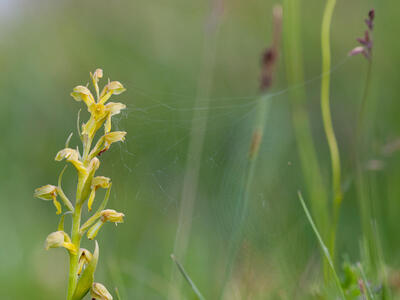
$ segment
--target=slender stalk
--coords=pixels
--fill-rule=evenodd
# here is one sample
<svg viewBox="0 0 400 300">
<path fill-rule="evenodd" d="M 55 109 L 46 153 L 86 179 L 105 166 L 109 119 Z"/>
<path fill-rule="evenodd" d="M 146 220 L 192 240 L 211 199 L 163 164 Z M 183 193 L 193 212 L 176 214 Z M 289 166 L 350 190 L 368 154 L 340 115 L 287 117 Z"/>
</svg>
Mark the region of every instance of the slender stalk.
<svg viewBox="0 0 400 300">
<path fill-rule="evenodd" d="M 371 231 L 370 224 L 371 214 L 369 204 L 369 198 L 366 191 L 366 185 L 364 176 L 362 168 L 362 163 L 364 156 L 365 148 L 365 134 L 363 133 L 368 95 L 370 87 L 372 64 L 370 60 L 368 63 L 368 68 L 366 78 L 366 82 L 360 107 L 358 117 L 355 135 L 355 156 L 356 180 L 358 197 L 361 215 L 361 223 L 363 230 L 364 234 L 369 241 L 371 236 Z"/>
<path fill-rule="evenodd" d="M 314 218 L 323 238 L 328 240 L 330 219 L 328 201 L 328 195 L 322 179 L 321 171 L 314 142 L 308 113 L 305 106 L 306 96 L 306 92 L 304 87 L 295 88 L 290 90 L 292 123 L 297 144 L 298 152 L 307 192 L 309 193 L 311 208 Z M 302 56 L 300 10 L 301 1 L 295 0 L 284 0 L 284 40 L 285 60 L 287 79 L 290 86 L 297 84 L 304 81 L 304 69 Z M 328 267 L 325 259 L 324 262 L 324 274 L 327 274 Z"/>
<path fill-rule="evenodd" d="M 241 188 L 239 195 L 239 199 L 235 214 L 237 218 L 237 227 L 233 229 L 233 234 L 231 243 L 228 252 L 228 262 L 225 274 L 225 278 L 224 282 L 225 286 L 222 290 L 223 295 L 225 293 L 225 289 L 230 279 L 237 253 L 243 239 L 243 230 L 245 221 L 248 213 L 248 209 L 251 198 L 251 189 L 256 169 L 259 151 L 263 138 L 264 130 L 271 104 L 268 95 L 268 90 L 271 86 L 275 73 L 280 51 L 280 46 L 282 23 L 282 6 L 276 5 L 273 10 L 274 24 L 274 28 L 272 46 L 266 50 L 263 56 L 263 61 L 261 77 L 261 92 L 256 109 L 256 115 L 254 120 L 252 137 L 250 142 L 247 165 L 244 171 L 244 184 Z"/>
<path fill-rule="evenodd" d="M 371 57 L 369 61 L 368 59 L 368 64 L 364 91 L 363 94 L 359 111 L 357 124 L 356 133 L 356 139 L 358 142 L 362 142 L 362 128 L 364 124 L 365 120 L 366 109 L 368 96 L 370 88 L 371 83 L 372 67 L 372 59 Z"/>
<path fill-rule="evenodd" d="M 322 73 L 323 75 L 321 85 L 321 107 L 324 129 L 328 144 L 331 158 L 332 178 L 333 200 L 333 211 L 331 227 L 330 251 L 334 262 L 335 253 L 336 233 L 340 208 L 343 197 L 341 187 L 341 176 L 340 155 L 331 117 L 330 104 L 330 79 L 331 59 L 330 38 L 330 34 L 332 17 L 336 3 L 336 0 L 327 0 L 323 17 L 321 36 L 322 58 Z"/>
<path fill-rule="evenodd" d="M 77 282 L 78 264 L 78 258 L 79 260 L 78 253 L 74 254 L 70 253 L 70 257 L 69 278 L 68 287 L 67 300 L 72 299 L 73 294 L 75 290 Z M 73 215 L 72 234 L 72 242 L 78 250 L 80 247 L 81 236 L 79 231 L 81 216 L 82 204 L 77 204 Z"/>
<path fill-rule="evenodd" d="M 80 232 L 80 228 L 82 208 L 83 204 L 81 200 L 83 187 L 85 183 L 86 177 L 82 175 L 78 175 L 78 180 L 76 196 L 75 209 L 73 214 L 72 223 L 71 239 L 76 249 L 80 250 L 80 245 L 82 236 Z M 79 259 L 79 250 L 76 254 L 70 253 L 69 280 L 68 285 L 67 300 L 71 300 L 73 296 L 74 292 L 76 288 L 78 277 L 77 278 Z M 83 141 L 83 146 L 84 150 L 83 159 L 84 164 L 88 165 L 88 160 L 87 160 L 89 152 L 91 152 L 86 149 L 90 149 L 90 142 L 84 138 Z"/>
<path fill-rule="evenodd" d="M 186 255 L 192 224 L 193 213 L 198 185 L 198 180 L 207 124 L 208 114 L 208 110 L 195 110 L 192 121 L 191 135 L 189 143 L 186 166 L 183 184 L 178 222 L 178 227 L 176 233 L 173 252 L 184 261 Z M 222 12 L 223 0 L 214 0 L 209 20 L 211 25 L 207 28 L 204 36 L 202 69 L 199 78 L 197 95 L 195 104 L 197 107 L 200 103 L 207 108 L 209 104 L 209 96 L 212 85 L 212 77 L 214 67 L 220 20 Z M 176 294 L 176 290 L 180 290 L 182 280 L 175 267 L 171 272 L 172 284 L 167 296 L 171 300 L 181 297 Z"/>
</svg>

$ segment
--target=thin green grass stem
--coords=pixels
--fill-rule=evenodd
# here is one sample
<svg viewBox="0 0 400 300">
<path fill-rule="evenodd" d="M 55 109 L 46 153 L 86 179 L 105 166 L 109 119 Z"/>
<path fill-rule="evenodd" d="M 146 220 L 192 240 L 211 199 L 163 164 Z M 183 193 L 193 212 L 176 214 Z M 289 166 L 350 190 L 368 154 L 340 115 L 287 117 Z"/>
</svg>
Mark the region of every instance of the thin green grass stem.
<svg viewBox="0 0 400 300">
<path fill-rule="evenodd" d="M 323 253 L 325 257 L 328 262 L 331 272 L 339 293 L 342 300 L 346 300 L 345 294 L 342 287 L 338 276 L 335 269 L 333 260 L 330 254 L 329 250 L 326 246 L 317 228 L 307 207 L 300 191 L 299 190 L 298 195 L 299 199 L 303 208 L 307 218 L 316 236 Z"/>
<path fill-rule="evenodd" d="M 359 264 L 358 262 L 357 266 L 360 272 L 362 280 L 363 280 L 366 292 L 365 294 L 366 298 L 366 300 L 375 300 L 375 298 L 370 287 L 370 283 L 369 283 L 363 268 L 360 262 Z"/>
<path fill-rule="evenodd" d="M 355 135 L 355 145 L 356 179 L 357 189 L 361 218 L 361 224 L 367 244 L 372 240 L 370 223 L 371 217 L 370 201 L 369 197 L 370 193 L 366 189 L 366 179 L 364 175 L 362 164 L 366 153 L 367 145 L 367 136 L 363 129 L 365 129 L 365 120 L 366 116 L 367 100 L 370 88 L 372 64 L 369 60 L 368 65 L 365 87 L 361 101 L 358 117 Z"/>
<path fill-rule="evenodd" d="M 198 186 L 198 180 L 200 172 L 203 149 L 206 134 L 208 115 L 208 109 L 204 110 L 195 110 L 192 120 L 192 124 L 189 144 L 185 172 L 181 196 L 180 208 L 178 222 L 174 245 L 174 253 L 183 260 L 185 259 L 192 227 L 193 214 Z M 207 108 L 209 105 L 209 98 L 212 86 L 212 82 L 218 38 L 219 26 L 221 16 L 220 5 L 222 0 L 214 0 L 213 7 L 210 13 L 209 20 L 211 25 L 205 32 L 204 36 L 202 66 L 198 81 L 198 85 L 197 96 L 195 102 L 195 107 L 201 106 Z M 180 290 L 181 284 L 181 278 L 177 273 L 175 267 L 171 271 L 171 287 L 169 291 L 167 299 L 171 300 L 175 300 L 181 296 L 175 292 Z"/>
<path fill-rule="evenodd" d="M 389 285 L 388 278 L 389 277 L 386 266 L 382 247 L 382 243 L 377 226 L 376 222 L 373 222 L 372 227 L 373 235 L 376 246 L 376 249 L 378 261 L 379 270 L 378 268 L 378 278 L 382 283 L 382 300 L 386 300 L 393 299 Z"/>
<path fill-rule="evenodd" d="M 205 300 L 205 299 L 193 281 L 188 274 L 184 268 L 176 258 L 173 254 L 171 254 L 171 258 L 175 263 L 177 265 L 178 269 L 182 275 L 188 283 L 199 300 Z"/>
</svg>

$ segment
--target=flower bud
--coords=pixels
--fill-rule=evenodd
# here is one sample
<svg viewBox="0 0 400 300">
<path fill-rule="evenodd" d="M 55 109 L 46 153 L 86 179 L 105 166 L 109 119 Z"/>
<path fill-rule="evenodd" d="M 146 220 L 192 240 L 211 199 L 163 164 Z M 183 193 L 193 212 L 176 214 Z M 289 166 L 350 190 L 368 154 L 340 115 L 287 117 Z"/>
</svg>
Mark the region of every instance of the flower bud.
<svg viewBox="0 0 400 300">
<path fill-rule="evenodd" d="M 93 283 L 91 290 L 91 295 L 92 299 L 101 300 L 112 300 L 113 298 L 112 296 L 104 286 L 105 285 L 103 285 L 99 283 Z"/>
<path fill-rule="evenodd" d="M 348 56 L 354 56 L 361 53 L 364 53 L 365 51 L 364 47 L 361 46 L 357 46 L 348 53 Z"/>
<path fill-rule="evenodd" d="M 122 213 L 116 212 L 117 211 L 110 209 L 106 209 L 108 210 L 103 210 L 101 213 L 101 220 L 104 222 L 108 222 L 119 223 L 123 223 L 123 217 L 126 216 Z"/>
<path fill-rule="evenodd" d="M 89 164 L 88 171 L 91 172 L 92 170 L 97 171 L 99 169 L 100 163 L 99 159 L 95 157 L 92 159 L 91 160 Z"/>
<path fill-rule="evenodd" d="M 97 69 L 96 69 L 94 73 L 94 77 L 97 79 L 99 79 L 103 77 L 103 70 L 99 68 Z"/>
</svg>

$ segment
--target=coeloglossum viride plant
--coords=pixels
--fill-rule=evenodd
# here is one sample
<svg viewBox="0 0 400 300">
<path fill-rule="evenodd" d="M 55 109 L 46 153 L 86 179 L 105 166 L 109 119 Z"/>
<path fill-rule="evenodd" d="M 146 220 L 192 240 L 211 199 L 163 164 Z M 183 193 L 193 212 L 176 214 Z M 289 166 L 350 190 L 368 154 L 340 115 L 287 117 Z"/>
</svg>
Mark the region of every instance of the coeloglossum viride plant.
<svg viewBox="0 0 400 300">
<path fill-rule="evenodd" d="M 100 165 L 99 156 L 110 148 L 111 144 L 125 140 L 126 131 L 111 131 L 111 118 L 127 107 L 121 103 L 107 102 L 112 95 L 118 95 L 126 90 L 119 81 L 108 81 L 100 93 L 98 82 L 104 75 L 100 68 L 90 75 L 96 94 L 96 100 L 87 86 L 76 86 L 70 95 L 77 101 L 83 101 L 87 106 L 90 116 L 89 120 L 81 125 L 78 117 L 78 131 L 82 144 L 82 149 L 69 148 L 69 143 L 72 133 L 67 140 L 65 149 L 60 150 L 55 157 L 56 162 L 65 160 L 76 168 L 77 175 L 77 186 L 74 204 L 70 201 L 61 186 L 62 178 L 67 165 L 63 169 L 59 177 L 57 186 L 49 184 L 38 188 L 34 191 L 34 196 L 41 199 L 52 201 L 56 209 L 56 214 L 61 216 L 57 231 L 49 234 L 45 243 L 45 248 L 65 248 L 69 255 L 69 274 L 67 300 L 81 300 L 90 291 L 92 299 L 110 300 L 112 296 L 102 284 L 94 282 L 94 275 L 99 255 L 99 248 L 96 240 L 93 253 L 80 247 L 82 238 L 86 233 L 88 240 L 93 240 L 105 222 L 122 223 L 125 214 L 106 208 L 111 188 L 111 179 L 103 176 L 94 176 Z M 90 213 L 96 197 L 96 191 L 100 188 L 106 189 L 105 196 L 95 212 L 85 222 L 81 222 L 83 206 L 87 202 L 87 208 Z M 64 217 L 72 214 L 72 226 L 70 234 L 64 231 Z M 94 145 L 95 134 L 104 126 L 104 132 Z M 59 198 L 68 211 L 62 214 L 62 207 Z"/>
</svg>

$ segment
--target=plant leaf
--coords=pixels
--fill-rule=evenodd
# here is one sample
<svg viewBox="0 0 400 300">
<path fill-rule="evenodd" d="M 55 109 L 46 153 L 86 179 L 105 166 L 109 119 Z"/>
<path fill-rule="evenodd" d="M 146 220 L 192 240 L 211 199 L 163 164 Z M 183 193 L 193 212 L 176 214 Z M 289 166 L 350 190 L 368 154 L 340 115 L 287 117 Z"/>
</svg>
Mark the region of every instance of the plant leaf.
<svg viewBox="0 0 400 300">
<path fill-rule="evenodd" d="M 64 223 L 65 215 L 70 214 L 71 214 L 71 211 L 69 211 L 65 213 L 61 216 L 58 226 L 58 231 L 64 231 Z"/>
<path fill-rule="evenodd" d="M 328 264 L 332 272 L 333 277 L 342 300 L 346 300 L 345 294 L 341 285 L 339 278 L 337 274 L 330 254 L 329 251 L 321 237 L 317 228 L 306 205 L 304 200 L 300 191 L 298 191 L 298 196 L 304 211 L 309 222 L 312 228 L 322 250 L 324 255 L 326 258 L 328 262 Z"/>
<path fill-rule="evenodd" d="M 91 287 L 93 283 L 94 279 L 94 273 L 96 269 L 97 264 L 99 255 L 99 250 L 97 241 L 95 241 L 95 249 L 91 260 L 83 272 L 78 281 L 72 300 L 81 300 L 87 294 Z"/>
<path fill-rule="evenodd" d="M 195 284 L 192 280 L 187 273 L 184 268 L 176 258 L 174 254 L 171 254 L 170 258 L 174 261 L 182 275 L 188 283 L 196 295 L 199 300 L 205 300 L 205 299 Z"/>
</svg>

